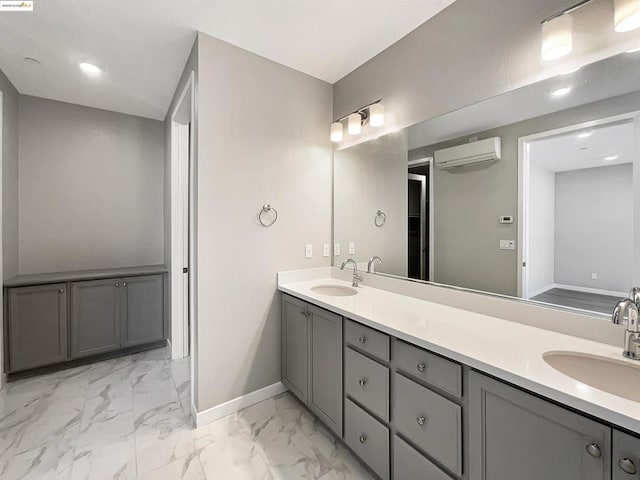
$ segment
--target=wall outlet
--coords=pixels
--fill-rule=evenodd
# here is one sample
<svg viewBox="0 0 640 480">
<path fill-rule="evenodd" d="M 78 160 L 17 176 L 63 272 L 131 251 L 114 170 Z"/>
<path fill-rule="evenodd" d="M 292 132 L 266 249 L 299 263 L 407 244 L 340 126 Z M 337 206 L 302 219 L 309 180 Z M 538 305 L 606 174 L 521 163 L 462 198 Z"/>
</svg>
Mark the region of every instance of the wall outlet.
<svg viewBox="0 0 640 480">
<path fill-rule="evenodd" d="M 351 255 L 355 254 L 355 244 L 354 242 L 350 242 L 349 245 L 349 254 Z"/>
<path fill-rule="evenodd" d="M 305 258 L 309 259 L 313 257 L 313 249 L 312 244 L 306 244 L 305 247 Z"/>
<path fill-rule="evenodd" d="M 499 248 L 502 250 L 515 250 L 515 240 L 500 240 Z"/>
<path fill-rule="evenodd" d="M 339 256 L 340 254 L 340 243 L 334 243 L 334 256 Z"/>
<path fill-rule="evenodd" d="M 330 255 L 330 246 L 328 243 L 324 243 L 326 244 L 323 244 L 323 257 L 329 257 Z"/>
<path fill-rule="evenodd" d="M 597 273 L 591 273 L 591 279 L 593 280 L 597 280 Z"/>
</svg>

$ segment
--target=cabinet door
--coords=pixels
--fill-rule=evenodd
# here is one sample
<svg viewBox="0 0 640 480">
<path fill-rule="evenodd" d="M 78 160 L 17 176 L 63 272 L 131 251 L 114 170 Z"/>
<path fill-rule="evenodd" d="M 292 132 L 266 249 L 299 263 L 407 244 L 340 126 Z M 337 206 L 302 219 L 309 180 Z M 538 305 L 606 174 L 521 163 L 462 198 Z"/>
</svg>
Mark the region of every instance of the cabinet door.
<svg viewBox="0 0 640 480">
<path fill-rule="evenodd" d="M 343 349 L 342 336 L 342 317 L 309 305 L 308 309 L 310 321 L 310 346 L 311 378 L 309 394 L 309 407 L 316 415 L 340 437 L 342 436 L 343 391 L 342 386 L 342 353 Z"/>
<path fill-rule="evenodd" d="M 52 364 L 67 360 L 67 293 L 65 284 L 52 284 L 49 285 L 15 288 L 8 289 L 8 347 L 9 361 L 8 372 L 14 372 Z"/>
<path fill-rule="evenodd" d="M 640 439 L 624 433 L 614 430 L 613 433 L 613 454 L 612 458 L 613 462 L 613 480 L 640 480 Z"/>
<path fill-rule="evenodd" d="M 609 480 L 611 476 L 611 430 L 605 426 L 536 397 L 471 371 L 469 378 L 470 480 Z"/>
<path fill-rule="evenodd" d="M 116 279 L 73 282 L 71 292 L 71 352 L 73 359 L 102 353 L 118 349 L 121 345 L 120 334 L 120 300 L 121 281 Z"/>
<path fill-rule="evenodd" d="M 122 335 L 123 347 L 127 347 L 160 341 L 165 338 L 164 325 L 164 280 L 162 275 L 145 276 L 126 278 L 122 279 L 123 309 Z"/>
<path fill-rule="evenodd" d="M 282 381 L 300 400 L 306 404 L 308 400 L 308 385 L 309 349 L 308 345 L 309 323 L 306 303 L 284 294 L 282 300 Z"/>
</svg>

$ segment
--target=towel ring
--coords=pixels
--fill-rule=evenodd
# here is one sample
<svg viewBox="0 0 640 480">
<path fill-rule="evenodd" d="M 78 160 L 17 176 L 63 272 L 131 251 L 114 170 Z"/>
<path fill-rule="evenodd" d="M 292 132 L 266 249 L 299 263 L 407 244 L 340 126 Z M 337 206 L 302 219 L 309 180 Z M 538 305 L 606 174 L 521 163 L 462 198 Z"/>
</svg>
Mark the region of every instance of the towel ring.
<svg viewBox="0 0 640 480">
<path fill-rule="evenodd" d="M 265 204 L 262 208 L 258 215 L 258 219 L 261 224 L 265 227 L 271 227 L 277 221 L 278 217 L 278 213 L 276 209 L 269 204 Z M 267 219 L 266 223 L 263 219 L 263 215 L 271 212 L 275 212 L 275 217 L 272 218 L 270 222 Z"/>
<path fill-rule="evenodd" d="M 386 222 L 386 214 L 380 210 L 378 210 L 375 217 L 374 222 L 377 227 L 382 227 Z"/>
</svg>

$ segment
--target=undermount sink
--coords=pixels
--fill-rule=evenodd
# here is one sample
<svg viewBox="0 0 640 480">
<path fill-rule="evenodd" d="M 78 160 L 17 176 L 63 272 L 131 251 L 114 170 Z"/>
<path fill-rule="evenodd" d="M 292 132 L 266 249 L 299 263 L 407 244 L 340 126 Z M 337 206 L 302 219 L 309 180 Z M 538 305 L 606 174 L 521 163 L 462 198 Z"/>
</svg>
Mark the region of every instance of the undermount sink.
<svg viewBox="0 0 640 480">
<path fill-rule="evenodd" d="M 310 288 L 315 293 L 330 296 L 352 296 L 358 293 L 356 289 L 349 287 L 337 285 L 321 285 Z"/>
<path fill-rule="evenodd" d="M 636 366 L 623 361 L 598 356 L 575 352 L 548 352 L 542 355 L 546 363 L 562 373 L 582 383 L 603 391 L 640 403 L 640 365 Z"/>
</svg>

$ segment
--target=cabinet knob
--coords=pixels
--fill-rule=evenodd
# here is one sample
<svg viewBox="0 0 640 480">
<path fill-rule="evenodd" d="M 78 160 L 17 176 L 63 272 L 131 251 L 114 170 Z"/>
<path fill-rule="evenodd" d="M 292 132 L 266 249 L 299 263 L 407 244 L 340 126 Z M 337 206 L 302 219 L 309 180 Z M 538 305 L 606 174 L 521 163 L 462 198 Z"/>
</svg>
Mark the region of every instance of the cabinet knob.
<svg viewBox="0 0 640 480">
<path fill-rule="evenodd" d="M 119 287 L 121 285 L 119 283 L 115 283 L 115 287 Z"/>
<path fill-rule="evenodd" d="M 367 440 L 367 436 L 363 434 L 364 435 L 360 435 L 359 439 L 360 443 L 364 444 Z"/>
<path fill-rule="evenodd" d="M 621 470 L 627 474 L 632 475 L 636 474 L 637 473 L 637 469 L 635 465 L 631 459 L 627 458 L 623 458 L 618 461 L 618 465 Z"/>
<path fill-rule="evenodd" d="M 596 444 L 592 443 L 587 445 L 586 444 L 585 448 L 588 454 L 594 458 L 600 458 L 602 455 L 600 447 Z"/>
<path fill-rule="evenodd" d="M 423 373 L 425 372 L 426 366 L 424 363 L 421 363 L 416 366 L 418 372 Z"/>
<path fill-rule="evenodd" d="M 59 288 L 59 293 L 64 293 L 65 290 L 61 288 L 60 290 Z"/>
<path fill-rule="evenodd" d="M 366 343 L 367 339 L 367 337 L 363 335 L 359 337 L 359 342 L 362 344 Z"/>
<path fill-rule="evenodd" d="M 367 384 L 367 379 L 365 378 L 361 378 L 358 383 L 359 383 L 360 386 L 363 387 Z"/>
<path fill-rule="evenodd" d="M 123 287 L 126 287 L 127 285 L 127 283 L 125 282 L 123 282 Z"/>
<path fill-rule="evenodd" d="M 426 422 L 426 418 L 424 416 L 421 416 L 417 417 L 417 422 L 419 426 L 424 426 Z"/>
</svg>

